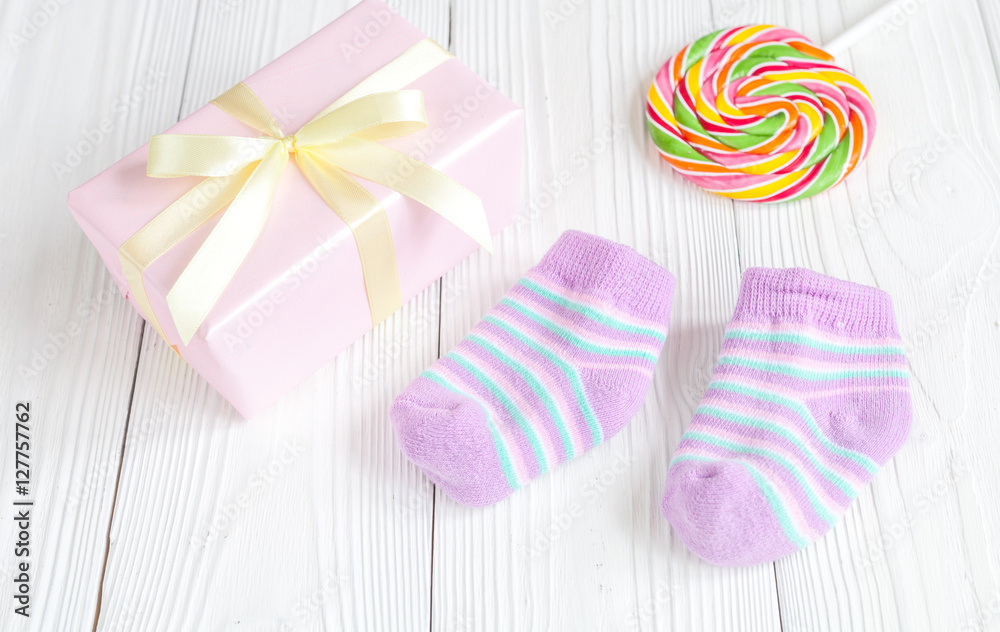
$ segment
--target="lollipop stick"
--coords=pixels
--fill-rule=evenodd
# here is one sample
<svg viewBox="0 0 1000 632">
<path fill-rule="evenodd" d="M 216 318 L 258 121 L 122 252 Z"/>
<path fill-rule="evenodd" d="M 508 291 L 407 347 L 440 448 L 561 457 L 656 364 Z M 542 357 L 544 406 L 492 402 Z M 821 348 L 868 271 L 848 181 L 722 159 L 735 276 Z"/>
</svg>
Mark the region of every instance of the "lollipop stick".
<svg viewBox="0 0 1000 632">
<path fill-rule="evenodd" d="M 837 57 L 841 55 L 870 32 L 880 25 L 889 21 L 895 11 L 900 11 L 903 4 L 913 0 L 892 0 L 863 19 L 823 46 L 824 50 Z"/>
</svg>

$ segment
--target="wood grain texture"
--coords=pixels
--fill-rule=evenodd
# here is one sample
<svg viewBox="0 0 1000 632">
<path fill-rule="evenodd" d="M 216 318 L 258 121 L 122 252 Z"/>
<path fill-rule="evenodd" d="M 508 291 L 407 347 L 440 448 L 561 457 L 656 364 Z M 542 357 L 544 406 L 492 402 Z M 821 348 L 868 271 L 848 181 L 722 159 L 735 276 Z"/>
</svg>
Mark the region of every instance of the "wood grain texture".
<svg viewBox="0 0 1000 632">
<path fill-rule="evenodd" d="M 398 0 L 389 4 L 526 109 L 525 204 L 515 224 L 499 236 L 495 257 L 477 252 L 259 418 L 246 422 L 157 338 L 122 298 L 65 207 L 66 192 L 341 14 L 353 0 L 136 0 L 128 3 L 64 1 L 45 19 L 42 1 L 7 0 L 0 7 L 0 127 L 12 152 L 0 152 L 0 265 L 7 274 L 0 286 L 0 392 L 6 416 L 16 400 L 33 402 L 33 618 L 24 621 L 1 599 L 0 630 L 268 630 L 783 630 L 1000 630 L 1000 430 L 994 422 L 1000 412 L 1000 208 L 1000 5 L 990 0 L 912 0 L 839 59 L 863 79 L 879 106 L 879 133 L 869 158 L 842 187 L 810 200 L 773 207 L 735 203 L 699 192 L 661 163 L 646 136 L 642 112 L 647 84 L 659 65 L 685 43 L 711 30 L 746 23 L 784 23 L 823 43 L 882 5 L 882 0 L 715 0 L 711 3 L 643 0 Z M 800 266 L 881 288 L 892 294 L 914 377 L 914 430 L 910 440 L 825 538 L 776 564 L 744 569 L 713 568 L 688 553 L 659 512 L 668 461 L 707 386 L 743 272 L 751 266 Z M 586 230 L 629 244 L 676 274 L 670 336 L 644 407 L 621 434 L 493 507 L 468 510 L 439 492 L 400 453 L 386 412 L 394 396 L 425 367 L 453 347 L 568 227 Z M 13 424 L 0 423 L 0 595 L 13 594 Z M 16 38 L 33 19 L 46 22 L 22 42 Z M 94 135 L 106 117 L 112 131 Z"/>
<path fill-rule="evenodd" d="M 481 289 L 475 300 L 464 301 L 443 312 L 442 351 L 454 345 L 567 227 L 586 230 L 627 243 L 672 270 L 678 280 L 669 344 L 644 408 L 623 433 L 570 465 L 556 470 L 508 500 L 485 510 L 469 510 L 438 494 L 435 518 L 434 629 L 450 630 L 460 623 L 467 629 L 722 629 L 738 624 L 744 629 L 771 630 L 779 626 L 773 569 L 763 568 L 724 573 L 696 561 L 671 534 L 658 509 L 668 458 L 707 381 L 738 284 L 735 229 L 731 206 L 720 198 L 687 194 L 646 142 L 642 108 L 649 79 L 668 54 L 712 22 L 704 7 L 675 11 L 654 3 L 582 3 L 564 11 L 557 2 L 507 4 L 468 2 L 456 6 L 454 53 L 526 107 L 529 131 L 526 221 L 502 236 L 500 257 L 474 257 L 444 278 L 458 277 Z"/>
<path fill-rule="evenodd" d="M 968 337 L 969 310 L 992 278 L 1000 220 L 996 215 L 997 124 L 988 104 L 996 101 L 997 82 L 976 2 L 909 4 L 850 50 L 843 62 L 865 80 L 879 107 L 879 134 L 867 162 L 844 186 L 812 200 L 763 210 L 743 204 L 736 205 L 741 261 L 746 266 L 805 267 L 884 289 L 893 297 L 914 380 L 914 437 L 862 495 L 831 533 L 803 552 L 777 563 L 778 589 L 785 630 L 887 629 L 892 630 L 961 630 L 997 595 L 996 525 L 983 517 L 996 512 L 996 500 L 982 494 L 981 481 L 997 481 L 997 471 L 983 448 L 996 443 L 996 429 L 965 424 L 971 392 L 988 407 L 996 405 L 995 390 L 986 386 L 996 372 L 996 361 L 972 368 L 969 344 L 996 346 L 997 331 L 980 328 L 976 339 Z M 846 4 L 839 20 L 826 6 L 801 13 L 802 30 L 823 40 L 829 31 L 810 24 L 856 23 L 877 4 L 858 0 Z M 941 594 L 954 595 L 946 604 L 938 600 Z M 784 21 L 795 27 L 789 13 Z"/>
<path fill-rule="evenodd" d="M 397 449 L 385 412 L 394 395 L 437 355 L 437 312 L 442 295 L 441 286 L 430 288 L 264 415 L 246 423 L 155 336 L 146 338 L 139 364 L 132 418 L 148 425 L 149 433 L 129 429 L 98 630 L 215 630 L 426 629 L 429 625 L 431 488 Z M 292 11 L 283 3 L 212 1 L 190 7 L 198 16 L 181 115 L 185 115 L 347 10 L 349 2 L 302 4 Z M 405 16 L 435 38 L 448 41 L 448 6 L 438 2 L 398 6 Z"/>
<path fill-rule="evenodd" d="M 65 4 L 50 16 L 35 2 L 4 2 L 0 14 L 0 100 L 0 120 L 6 149 L 0 159 L 0 187 L 3 191 L 0 254 L 2 314 L 0 318 L 0 392 L 4 422 L 0 426 L 0 496 L 5 508 L 0 514 L 0 539 L 4 543 L 0 579 L 4 596 L 0 625 L 3 630 L 87 630 L 93 626 L 107 548 L 107 539 L 143 321 L 119 294 L 96 253 L 68 213 L 65 203 L 67 192 L 138 144 L 150 133 L 175 120 L 193 20 L 178 7 L 139 1 L 126 6 Z M 30 528 L 32 593 L 31 617 L 26 619 L 13 613 L 15 559 L 14 496 L 14 405 L 16 401 L 29 401 L 32 408 L 31 460 L 33 515 Z M 108 42 L 116 41 L 117 53 L 111 54 Z"/>
</svg>

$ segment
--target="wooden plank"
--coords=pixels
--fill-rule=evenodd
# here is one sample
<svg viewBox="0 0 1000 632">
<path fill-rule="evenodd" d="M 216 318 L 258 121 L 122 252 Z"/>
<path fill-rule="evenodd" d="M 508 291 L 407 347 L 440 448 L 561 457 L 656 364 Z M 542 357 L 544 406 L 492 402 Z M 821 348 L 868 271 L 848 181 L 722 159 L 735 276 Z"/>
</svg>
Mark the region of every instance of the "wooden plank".
<svg viewBox="0 0 1000 632">
<path fill-rule="evenodd" d="M 443 311 L 442 352 L 454 346 L 567 227 L 586 230 L 628 243 L 670 269 L 678 278 L 669 342 L 643 410 L 618 437 L 552 472 L 493 508 L 467 509 L 439 493 L 436 500 L 434 560 L 434 629 L 654 629 L 659 630 L 778 629 L 778 615 L 774 574 L 769 566 L 729 572 L 696 561 L 672 535 L 659 509 L 668 460 L 708 380 L 736 291 L 739 270 L 731 205 L 692 190 L 664 166 L 647 140 L 642 117 L 646 86 L 661 63 L 685 42 L 712 28 L 708 7 L 662 3 L 481 2 L 458 3 L 454 18 L 454 53 L 526 108 L 528 130 L 526 208 L 523 221 L 500 237 L 497 257 L 477 255 L 445 277 L 473 289 L 468 298 Z"/>
<path fill-rule="evenodd" d="M 996 371 L 996 358 L 973 358 L 971 351 L 997 339 L 996 326 L 984 326 L 989 313 L 983 271 L 997 252 L 998 223 L 995 183 L 1000 138 L 990 104 L 997 100 L 997 83 L 975 2 L 909 2 L 851 49 L 843 60 L 871 90 L 879 107 L 878 136 L 870 157 L 842 187 L 806 202 L 763 208 L 744 203 L 735 205 L 742 266 L 786 267 L 801 266 L 884 289 L 892 295 L 913 374 L 914 428 L 911 440 L 856 501 L 831 533 L 805 550 L 776 564 L 783 629 L 833 630 L 850 629 L 908 630 L 982 629 L 974 620 L 997 592 L 996 469 L 984 448 L 996 440 L 997 430 L 982 411 L 996 404 L 995 390 L 987 385 Z M 853 0 L 840 8 L 822 3 L 770 3 L 774 19 L 824 41 L 879 7 L 881 1 Z M 967 330 L 977 322 L 977 340 Z"/>
<path fill-rule="evenodd" d="M 263 415 L 246 423 L 155 336 L 146 336 L 140 360 L 134 405 L 112 535 L 100 630 L 238 629 L 242 630 L 385 629 L 425 629 L 429 626 L 432 489 L 397 449 L 386 413 L 393 396 L 436 356 L 439 302 L 447 292 L 433 286 Z M 188 113 L 342 13 L 352 1 L 297 3 L 293 12 L 286 3 L 213 0 L 200 4 L 182 114 Z M 404 16 L 441 41 L 448 41 L 448 11 L 446 2 L 411 3 L 398 6 Z"/>
<path fill-rule="evenodd" d="M 0 159 L 0 186 L 4 192 L 0 263 L 5 274 L 0 293 L 5 308 L 0 316 L 0 336 L 5 348 L 0 363 L 0 400 L 10 423 L 0 424 L 0 496 L 5 506 L 0 522 L 0 539 L 10 544 L 3 557 L 0 586 L 5 596 L 0 625 L 3 630 L 91 629 L 96 614 L 116 484 L 141 333 L 141 320 L 121 296 L 96 253 L 70 215 L 65 202 L 68 192 L 138 144 L 153 130 L 175 119 L 193 22 L 178 8 L 139 0 L 124 6 L 25 2 L 5 2 L 0 13 L 0 87 L 0 121 L 8 149 Z M 31 498 L 35 503 L 30 524 L 31 603 L 29 619 L 14 614 L 15 569 L 14 546 L 17 534 L 10 503 L 23 498 L 14 495 L 14 405 L 18 400 L 31 403 Z"/>
</svg>

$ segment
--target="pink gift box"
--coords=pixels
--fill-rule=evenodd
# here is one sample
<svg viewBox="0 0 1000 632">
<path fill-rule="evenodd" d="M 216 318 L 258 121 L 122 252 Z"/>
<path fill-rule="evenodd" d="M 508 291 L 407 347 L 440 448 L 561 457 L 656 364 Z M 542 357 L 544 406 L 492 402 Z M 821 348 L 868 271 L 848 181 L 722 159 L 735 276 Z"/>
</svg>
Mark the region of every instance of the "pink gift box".
<svg viewBox="0 0 1000 632">
<path fill-rule="evenodd" d="M 144 278 L 150 302 L 169 342 L 177 347 L 184 358 L 245 417 L 254 417 L 373 327 L 357 248 L 351 231 L 318 195 L 292 159 L 282 175 L 263 233 L 189 345 L 183 346 L 166 304 L 166 294 L 214 225 L 212 219 L 146 268 Z M 429 164 L 480 196 L 493 235 L 510 223 L 519 209 L 524 112 L 456 59 L 451 58 L 406 86 L 423 92 L 428 124 L 424 130 L 380 143 Z M 366 0 L 244 81 L 285 129 L 293 132 L 365 78 L 426 36 L 378 0 Z M 154 178 L 146 176 L 147 144 L 73 191 L 68 198 L 71 212 L 99 252 L 122 292 L 133 302 L 118 256 L 119 247 L 146 223 L 203 179 L 198 177 Z M 479 247 L 472 238 L 428 208 L 379 184 L 358 180 L 381 201 L 390 222 L 404 303 Z M 260 136 L 210 103 L 172 127 L 167 133 Z"/>
</svg>

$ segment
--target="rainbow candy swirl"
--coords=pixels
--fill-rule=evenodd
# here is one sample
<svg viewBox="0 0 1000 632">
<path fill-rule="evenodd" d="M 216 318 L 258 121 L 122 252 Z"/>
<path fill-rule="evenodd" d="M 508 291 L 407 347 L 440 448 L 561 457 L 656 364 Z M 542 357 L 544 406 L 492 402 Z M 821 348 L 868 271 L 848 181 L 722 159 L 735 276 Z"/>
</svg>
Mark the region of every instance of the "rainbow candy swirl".
<svg viewBox="0 0 1000 632">
<path fill-rule="evenodd" d="M 762 203 L 802 199 L 827 190 L 842 181 L 868 153 L 875 130 L 875 110 L 870 94 L 854 76 L 832 63 L 833 57 L 793 30 L 761 24 L 724 29 L 701 38 L 681 50 L 659 70 L 649 90 L 647 105 L 648 129 L 663 158 L 682 175 L 704 189 L 732 198 Z"/>
</svg>

